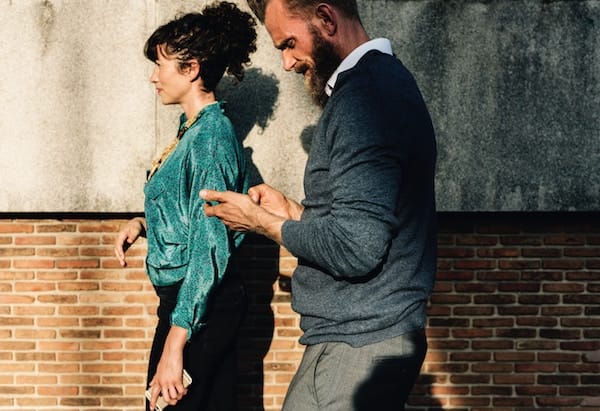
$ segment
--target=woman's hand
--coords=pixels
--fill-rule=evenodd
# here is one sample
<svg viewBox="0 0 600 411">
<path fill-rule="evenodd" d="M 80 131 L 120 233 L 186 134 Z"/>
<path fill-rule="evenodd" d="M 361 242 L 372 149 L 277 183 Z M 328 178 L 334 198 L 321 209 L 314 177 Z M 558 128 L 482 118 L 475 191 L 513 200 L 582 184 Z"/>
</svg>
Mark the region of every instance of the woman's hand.
<svg viewBox="0 0 600 411">
<path fill-rule="evenodd" d="M 128 222 L 121 230 L 115 239 L 114 248 L 115 255 L 122 267 L 126 267 L 125 253 L 130 246 L 141 236 L 145 234 L 145 219 L 141 217 L 136 217 Z"/>
<path fill-rule="evenodd" d="M 183 384 L 183 350 L 187 340 L 187 329 L 172 325 L 166 340 L 161 357 L 157 367 L 156 373 L 150 383 L 151 390 L 150 409 L 154 410 L 159 396 L 161 394 L 166 403 L 173 406 L 187 394 L 187 390 Z"/>
</svg>

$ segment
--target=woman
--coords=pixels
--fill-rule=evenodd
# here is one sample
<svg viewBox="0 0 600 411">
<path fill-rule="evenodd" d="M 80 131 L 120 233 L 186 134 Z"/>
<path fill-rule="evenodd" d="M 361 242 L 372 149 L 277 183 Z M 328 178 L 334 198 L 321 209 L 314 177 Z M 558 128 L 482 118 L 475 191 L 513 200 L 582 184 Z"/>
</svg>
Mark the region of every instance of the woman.
<svg viewBox="0 0 600 411">
<path fill-rule="evenodd" d="M 159 297 L 158 322 L 149 360 L 148 373 L 150 396 L 147 409 L 154 410 L 159 396 L 175 410 L 230 410 L 235 408 L 234 390 L 236 369 L 235 339 L 245 307 L 245 294 L 231 256 L 242 239 L 241 234 L 230 231 L 217 219 L 203 215 L 203 202 L 198 195 L 201 188 L 212 187 L 218 190 L 246 191 L 248 185 L 242 147 L 236 137 L 232 126 L 215 95 L 215 89 L 225 72 L 241 80 L 250 54 L 256 50 L 255 21 L 249 14 L 241 11 L 232 3 L 224 2 L 207 7 L 200 13 L 187 14 L 158 28 L 145 43 L 145 56 L 156 64 L 150 78 L 163 104 L 179 104 L 183 110 L 177 137 L 153 163 L 145 188 L 145 217 L 132 219 L 124 226 L 115 241 L 115 253 L 121 265 L 125 266 L 125 250 L 142 235 L 148 239 L 147 271 Z M 184 388 L 182 376 L 184 368 L 192 378 L 192 386 Z"/>
</svg>

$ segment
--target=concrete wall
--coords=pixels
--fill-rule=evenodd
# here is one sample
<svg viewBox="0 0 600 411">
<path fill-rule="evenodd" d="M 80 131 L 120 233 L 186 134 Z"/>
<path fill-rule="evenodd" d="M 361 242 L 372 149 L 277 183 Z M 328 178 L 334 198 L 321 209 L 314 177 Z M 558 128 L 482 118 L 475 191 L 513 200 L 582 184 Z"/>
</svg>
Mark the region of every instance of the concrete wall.
<svg viewBox="0 0 600 411">
<path fill-rule="evenodd" d="M 431 110 L 439 139 L 438 208 L 449 211 L 500 210 L 598 210 L 600 206 L 600 46 L 600 1 L 520 0 L 516 1 L 358 0 L 365 25 L 372 36 L 389 36 L 400 59 L 414 72 Z M 179 109 L 159 105 L 147 80 L 152 66 L 141 55 L 145 39 L 157 25 L 183 11 L 199 9 L 208 1 L 128 0 L 0 0 L 0 45 L 2 49 L 0 87 L 0 212 L 126 212 L 142 210 L 144 173 L 154 155 L 172 138 Z M 255 182 L 263 179 L 298 199 L 302 197 L 302 176 L 311 129 L 319 115 L 304 92 L 301 77 L 282 71 L 279 57 L 263 27 L 259 27 L 259 47 L 245 81 L 236 87 L 226 79 L 220 87 L 220 97 L 229 102 L 229 112 L 252 162 Z"/>
</svg>

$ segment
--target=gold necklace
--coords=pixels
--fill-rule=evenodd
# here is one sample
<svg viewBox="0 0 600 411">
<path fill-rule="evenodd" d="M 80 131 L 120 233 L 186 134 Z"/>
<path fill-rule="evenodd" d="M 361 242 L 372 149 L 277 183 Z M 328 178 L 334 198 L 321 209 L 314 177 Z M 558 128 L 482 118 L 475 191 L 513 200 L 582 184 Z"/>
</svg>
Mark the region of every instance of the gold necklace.
<svg viewBox="0 0 600 411">
<path fill-rule="evenodd" d="M 147 181 L 152 177 L 164 162 L 175 149 L 181 139 L 186 131 L 195 123 L 199 115 L 202 110 L 200 110 L 195 116 L 187 120 L 183 127 L 178 131 L 177 135 L 174 139 L 163 151 L 160 156 L 156 157 L 153 161 L 152 166 L 147 176 Z"/>
</svg>

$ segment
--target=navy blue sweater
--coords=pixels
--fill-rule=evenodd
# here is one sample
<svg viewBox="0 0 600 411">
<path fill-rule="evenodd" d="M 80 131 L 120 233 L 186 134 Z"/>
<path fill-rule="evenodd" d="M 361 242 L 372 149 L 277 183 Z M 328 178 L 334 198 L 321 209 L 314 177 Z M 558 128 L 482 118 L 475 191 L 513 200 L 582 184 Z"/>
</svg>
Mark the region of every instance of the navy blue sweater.
<svg viewBox="0 0 600 411">
<path fill-rule="evenodd" d="M 304 177 L 305 198 L 302 203 L 305 208 L 300 221 L 287 221 L 282 228 L 283 245 L 300 260 L 292 280 L 292 306 L 301 315 L 302 343 L 309 344 L 332 341 L 345 342 L 353 346 L 362 346 L 424 327 L 426 303 L 434 282 L 436 263 L 436 228 L 434 182 L 436 143 L 430 116 L 413 77 L 395 57 L 371 50 L 351 69 L 341 73 L 331 96 L 315 129 Z"/>
</svg>

